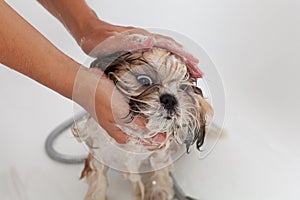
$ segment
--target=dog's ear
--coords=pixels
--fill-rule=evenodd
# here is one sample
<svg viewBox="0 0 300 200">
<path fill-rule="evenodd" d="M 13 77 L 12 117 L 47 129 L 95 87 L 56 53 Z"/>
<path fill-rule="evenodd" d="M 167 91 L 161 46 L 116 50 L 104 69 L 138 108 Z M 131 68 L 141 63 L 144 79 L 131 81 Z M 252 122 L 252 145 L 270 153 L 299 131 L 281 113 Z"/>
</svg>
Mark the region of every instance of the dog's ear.
<svg viewBox="0 0 300 200">
<path fill-rule="evenodd" d="M 207 120 L 213 116 L 213 110 L 210 104 L 204 99 L 203 94 L 201 89 L 197 87 L 194 87 L 194 89 L 195 93 L 199 94 L 198 103 L 200 107 L 200 119 L 199 124 L 200 122 L 200 128 L 198 131 L 198 133 L 195 133 L 195 136 L 194 141 L 196 141 L 196 146 L 199 151 L 201 149 L 199 148 L 203 145 L 205 138 L 206 134 L 206 130 Z"/>
<path fill-rule="evenodd" d="M 212 112 L 212 108 L 208 102 L 204 99 L 202 89 L 194 85 L 191 86 L 193 92 L 196 94 L 196 98 L 199 108 L 199 112 L 200 112 L 198 116 L 200 118 L 197 120 L 197 126 L 192 130 L 188 130 L 188 134 L 187 137 L 184 142 L 186 146 L 186 152 L 189 153 L 189 149 L 191 145 L 195 143 L 198 150 L 200 151 L 200 148 L 203 144 L 205 139 L 206 133 L 206 123 L 208 118 L 212 116 L 213 110 Z"/>
<path fill-rule="evenodd" d="M 197 135 L 195 135 L 196 144 L 196 148 L 200 151 L 201 146 L 203 145 L 206 134 L 206 127 L 204 124 L 202 127 L 201 125 L 199 132 L 198 131 Z"/>
<path fill-rule="evenodd" d="M 190 151 L 190 146 L 195 143 L 196 143 L 196 147 L 200 152 L 200 147 L 203 145 L 206 134 L 206 127 L 205 125 L 201 125 L 200 128 L 195 128 L 197 129 L 193 130 L 193 133 L 191 132 L 190 131 L 187 137 L 184 142 L 186 146 L 186 153 L 189 153 Z"/>
</svg>

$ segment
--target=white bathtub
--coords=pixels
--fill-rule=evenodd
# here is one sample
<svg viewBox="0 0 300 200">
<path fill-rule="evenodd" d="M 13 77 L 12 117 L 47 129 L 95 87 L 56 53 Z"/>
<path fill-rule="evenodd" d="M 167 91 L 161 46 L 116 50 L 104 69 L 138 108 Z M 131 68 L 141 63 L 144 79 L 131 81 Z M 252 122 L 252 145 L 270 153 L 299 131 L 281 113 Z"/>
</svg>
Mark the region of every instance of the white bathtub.
<svg viewBox="0 0 300 200">
<path fill-rule="evenodd" d="M 170 29 L 186 35 L 204 47 L 218 68 L 224 83 L 226 98 L 226 114 L 225 127 L 227 134 L 221 139 L 212 153 L 203 160 L 198 160 L 196 152 L 176 162 L 175 176 L 186 193 L 201 200 L 300 200 L 300 131 L 298 127 L 300 120 L 298 114 L 300 110 L 299 70 L 300 62 L 300 0 L 276 0 L 272 1 L 246 0 L 242 1 L 232 0 L 201 1 L 191 0 L 186 1 L 172 0 L 159 1 L 155 0 L 147 2 L 138 0 L 124 1 L 90 1 L 90 3 L 102 18 L 112 23 L 145 27 L 154 27 Z M 50 131 L 64 120 L 72 115 L 72 102 L 27 78 L 1 65 L 0 70 L 0 122 L 1 126 L 0 153 L 0 200 L 39 200 L 67 199 L 82 200 L 86 190 L 86 185 L 78 179 L 82 166 L 59 164 L 49 159 L 44 151 L 44 142 Z M 7 0 L 11 5 L 63 52 L 80 62 L 86 58 L 66 30 L 40 6 L 34 1 L 19 1 Z M 117 193 L 110 189 L 110 199 L 126 199 L 129 187 L 120 187 L 121 176 L 115 172 L 110 172 L 111 185 L 119 189 Z M 80 152 L 83 148 L 70 136 L 64 136 L 60 145 L 62 150 Z"/>
</svg>

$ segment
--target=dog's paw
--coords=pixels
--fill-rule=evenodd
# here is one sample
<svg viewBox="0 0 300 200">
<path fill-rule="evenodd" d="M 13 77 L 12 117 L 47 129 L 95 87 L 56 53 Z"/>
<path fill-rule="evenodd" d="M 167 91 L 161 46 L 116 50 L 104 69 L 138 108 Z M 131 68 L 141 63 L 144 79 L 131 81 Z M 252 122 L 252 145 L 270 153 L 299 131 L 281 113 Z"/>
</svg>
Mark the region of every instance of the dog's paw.
<svg viewBox="0 0 300 200">
<path fill-rule="evenodd" d="M 145 200 L 172 200 L 174 196 L 174 192 L 172 188 L 166 187 L 164 187 L 160 185 L 154 185 L 157 183 L 153 182 L 152 185 L 152 187 L 148 188 L 146 188 L 145 196 Z"/>
</svg>

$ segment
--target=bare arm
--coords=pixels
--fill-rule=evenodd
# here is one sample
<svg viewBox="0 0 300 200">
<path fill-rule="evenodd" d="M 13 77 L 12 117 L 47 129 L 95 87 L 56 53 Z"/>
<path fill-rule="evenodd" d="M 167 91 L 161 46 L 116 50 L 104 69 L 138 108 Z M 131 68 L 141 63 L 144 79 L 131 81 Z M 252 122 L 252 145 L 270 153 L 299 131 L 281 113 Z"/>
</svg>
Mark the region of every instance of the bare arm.
<svg viewBox="0 0 300 200">
<path fill-rule="evenodd" d="M 141 30 L 130 27 L 126 27 L 116 26 L 108 23 L 100 19 L 92 9 L 87 5 L 85 0 L 37 0 L 42 5 L 53 15 L 66 27 L 85 53 L 89 54 L 92 49 L 101 42 L 107 38 L 117 33 L 126 31 L 132 29 Z M 140 49 L 140 46 L 136 47 Z"/>
<path fill-rule="evenodd" d="M 74 80 L 77 72 L 80 67 L 80 65 L 64 54 L 55 47 L 44 37 L 21 17 L 8 5 L 4 1 L 0 1 L 0 52 L 0 62 L 50 88 L 56 91 L 67 98 L 71 98 Z"/>
<path fill-rule="evenodd" d="M 70 32 L 85 53 L 89 54 L 95 47 L 100 47 L 100 55 L 98 50 L 96 55 L 92 56 L 103 56 L 101 53 L 113 53 L 117 51 L 130 51 L 142 49 L 148 49 L 154 46 L 165 48 L 178 55 L 183 58 L 187 62 L 191 75 L 195 78 L 202 77 L 202 73 L 197 66 L 198 60 L 183 49 L 183 47 L 171 38 L 164 36 L 150 33 L 143 29 L 131 27 L 117 26 L 106 22 L 100 19 L 91 8 L 90 9 L 84 0 L 38 0 L 45 8 L 64 24 L 64 25 Z M 130 34 L 147 36 L 145 41 L 140 41 L 134 37 L 124 40 Z M 102 45 L 98 46 L 102 41 L 106 41 Z"/>
<path fill-rule="evenodd" d="M 114 125 L 115 121 L 112 115 L 111 105 L 112 93 L 114 85 L 111 81 L 97 72 L 83 67 L 67 56 L 60 51 L 20 16 L 7 4 L 1 0 L 0 3 L 0 63 L 5 65 L 31 78 L 64 96 L 75 101 L 85 108 L 107 131 L 117 141 L 124 144 L 128 137 Z M 80 87 L 77 88 L 75 96 L 73 90 L 79 83 Z M 97 85 L 100 76 L 102 78 L 101 85 Z M 103 106 L 95 108 L 94 106 L 99 104 Z"/>
<path fill-rule="evenodd" d="M 97 16 L 93 10 L 89 8 L 85 1 L 86 0 L 37 0 L 42 5 L 54 16 L 61 22 L 72 35 L 74 37 L 78 44 L 80 44 L 82 39 L 84 36 L 85 32 L 91 28 L 94 22 L 104 24 L 106 23 L 100 20 L 99 20 Z"/>
</svg>

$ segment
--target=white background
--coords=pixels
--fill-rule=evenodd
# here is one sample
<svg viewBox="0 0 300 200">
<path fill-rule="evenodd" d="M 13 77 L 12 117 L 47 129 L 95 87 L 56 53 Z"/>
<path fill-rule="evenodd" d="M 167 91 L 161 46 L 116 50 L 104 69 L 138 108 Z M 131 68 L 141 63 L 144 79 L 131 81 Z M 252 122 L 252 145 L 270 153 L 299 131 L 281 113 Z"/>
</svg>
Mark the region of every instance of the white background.
<svg viewBox="0 0 300 200">
<path fill-rule="evenodd" d="M 224 83 L 226 98 L 226 118 L 225 123 L 226 135 L 222 137 L 213 152 L 203 160 L 198 160 L 195 154 L 184 158 L 176 163 L 176 177 L 186 193 L 202 200 L 300 200 L 299 186 L 300 182 L 300 132 L 298 127 L 300 107 L 299 75 L 300 59 L 300 0 L 294 0 L 172 0 L 159 1 L 131 0 L 126 1 L 116 0 L 102 1 L 90 0 L 90 4 L 103 19 L 116 24 L 170 29 L 184 34 L 202 46 L 217 66 Z M 49 132 L 61 122 L 72 115 L 72 103 L 52 91 L 21 75 L 1 65 L 0 68 L 0 199 L 33 199 L 82 200 L 86 189 L 85 184 L 78 179 L 82 166 L 76 166 L 59 164 L 49 159 L 44 152 L 44 142 Z M 79 62 L 83 62 L 86 57 L 62 25 L 52 17 L 35 1 L 17 1 L 9 0 L 8 3 L 61 50 Z M 125 199 L 124 194 L 128 188 L 120 187 L 116 184 L 119 177 L 117 173 L 112 173 L 113 180 L 112 186 L 119 189 L 111 192 L 112 199 Z M 65 136 L 66 146 L 76 145 L 71 136 Z"/>
</svg>

